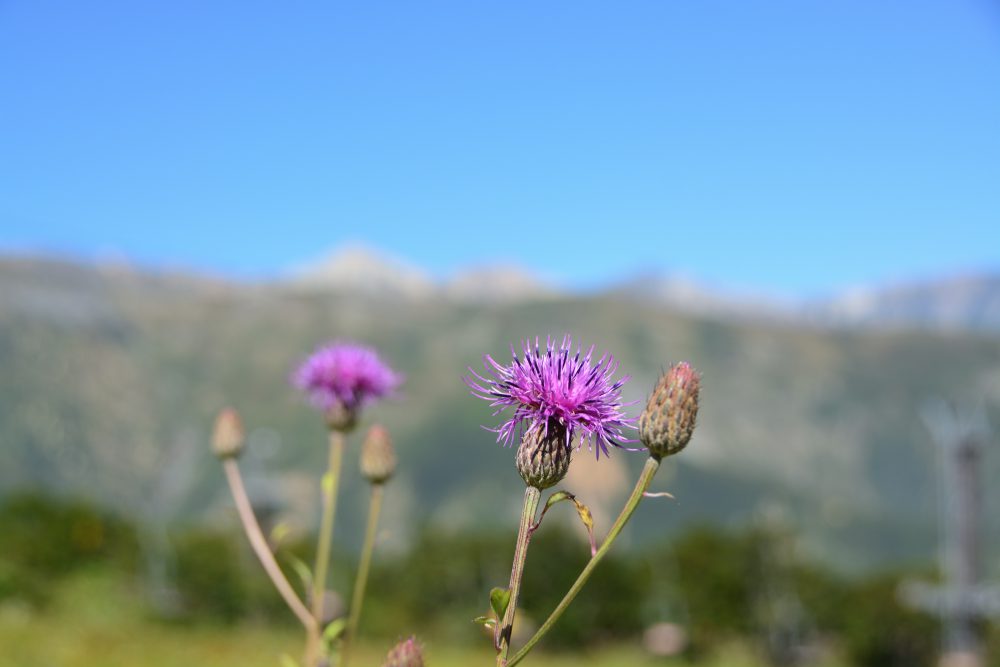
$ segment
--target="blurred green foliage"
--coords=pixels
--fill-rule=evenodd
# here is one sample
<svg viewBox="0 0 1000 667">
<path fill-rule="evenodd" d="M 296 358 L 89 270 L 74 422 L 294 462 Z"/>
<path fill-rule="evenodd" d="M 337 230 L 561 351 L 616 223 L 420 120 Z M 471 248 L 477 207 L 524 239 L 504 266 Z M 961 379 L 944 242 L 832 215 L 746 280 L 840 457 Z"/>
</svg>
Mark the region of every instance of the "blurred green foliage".
<svg viewBox="0 0 1000 667">
<path fill-rule="evenodd" d="M 51 587 L 60 578 L 80 568 L 97 563 L 108 563 L 127 572 L 134 572 L 139 552 L 135 530 L 131 525 L 84 502 L 59 499 L 26 493 L 9 496 L 0 506 L 0 598 L 19 597 L 36 604 L 43 604 L 49 595 Z"/>
<path fill-rule="evenodd" d="M 933 572 L 902 570 L 849 579 L 796 556 L 794 536 L 786 531 L 756 527 L 730 531 L 702 525 L 657 546 L 609 556 L 543 644 L 549 649 L 590 648 L 626 640 L 636 645 L 643 629 L 652 623 L 668 621 L 684 626 L 689 638 L 688 659 L 712 659 L 720 646 L 739 644 L 756 646 L 759 655 L 776 665 L 800 664 L 803 646 L 843 657 L 848 664 L 867 667 L 932 665 L 939 647 L 937 619 L 903 608 L 896 593 L 903 579 L 932 576 Z M 514 541 L 514 533 L 451 533 L 424 528 L 411 551 L 377 556 L 363 622 L 366 636 L 390 641 L 404 631 L 421 633 L 453 646 L 489 644 L 470 619 L 488 611 L 488 590 L 507 583 Z M 19 494 L 0 503 L 0 604 L 13 598 L 41 608 L 58 592 L 61 581 L 78 569 L 89 568 L 110 573 L 121 581 L 135 582 L 140 560 L 136 527 L 78 502 Z M 291 627 L 293 622 L 239 533 L 199 527 L 173 529 L 171 579 L 181 603 L 181 620 L 223 623 L 261 620 Z M 532 538 L 524 580 L 521 614 L 529 627 L 540 623 L 563 595 L 589 558 L 588 545 L 557 524 L 543 526 Z M 291 559 L 312 562 L 306 541 L 284 547 L 279 555 L 291 581 L 299 584 Z M 339 554 L 335 561 L 335 587 L 346 597 L 352 563 Z M 1000 647 L 995 627 L 987 637 L 994 656 Z"/>
</svg>

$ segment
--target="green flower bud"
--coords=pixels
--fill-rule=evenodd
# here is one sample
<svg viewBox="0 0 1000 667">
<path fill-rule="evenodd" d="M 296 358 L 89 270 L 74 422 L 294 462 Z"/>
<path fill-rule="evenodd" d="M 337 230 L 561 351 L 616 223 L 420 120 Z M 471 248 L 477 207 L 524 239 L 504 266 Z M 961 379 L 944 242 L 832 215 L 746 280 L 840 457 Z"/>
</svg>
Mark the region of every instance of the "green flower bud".
<svg viewBox="0 0 1000 667">
<path fill-rule="evenodd" d="M 518 472 L 527 485 L 540 489 L 546 489 L 559 483 L 564 477 L 569 469 L 571 453 L 566 444 L 566 428 L 556 422 L 550 421 L 547 428 L 539 428 L 529 429 L 524 435 L 518 448 L 515 459 Z"/>
<path fill-rule="evenodd" d="M 658 459 L 678 453 L 687 445 L 695 428 L 699 402 L 700 375 L 686 362 L 681 362 L 671 367 L 661 378 L 654 389 L 639 420 L 639 434 L 641 442 L 647 447 L 651 455 Z"/>
<path fill-rule="evenodd" d="M 387 430 L 379 425 L 373 425 L 368 432 L 362 446 L 360 456 L 360 469 L 363 476 L 373 484 L 381 484 L 387 481 L 394 473 L 397 462 L 392 442 Z"/>
<path fill-rule="evenodd" d="M 217 415 L 214 425 L 211 443 L 213 453 L 221 460 L 238 457 L 243 449 L 245 437 L 243 426 L 238 413 L 232 408 L 226 408 Z"/>
</svg>

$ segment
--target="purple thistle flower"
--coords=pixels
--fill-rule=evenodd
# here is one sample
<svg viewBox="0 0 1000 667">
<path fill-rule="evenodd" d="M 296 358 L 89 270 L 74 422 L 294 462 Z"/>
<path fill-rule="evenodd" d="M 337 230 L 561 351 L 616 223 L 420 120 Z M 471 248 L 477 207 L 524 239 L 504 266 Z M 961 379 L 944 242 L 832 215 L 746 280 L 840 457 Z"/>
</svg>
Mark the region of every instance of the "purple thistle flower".
<svg viewBox="0 0 1000 667">
<path fill-rule="evenodd" d="M 592 366 L 593 345 L 582 355 L 580 346 L 573 353 L 571 339 L 567 334 L 558 349 L 548 337 L 545 350 L 541 349 L 537 337 L 533 348 L 529 341 L 523 342 L 523 358 L 511 347 L 513 361 L 505 367 L 488 355 L 483 356 L 488 377 L 481 376 L 470 368 L 465 381 L 474 396 L 489 401 L 491 406 L 496 408 L 495 417 L 511 406 L 515 410 L 510 418 L 492 431 L 498 434 L 498 441 L 509 447 L 525 432 L 543 428 L 547 434 L 550 424 L 557 424 L 565 429 L 565 447 L 570 450 L 574 436 L 579 435 L 577 448 L 586 445 L 598 455 L 609 455 L 609 447 L 628 449 L 623 443 L 635 441 L 624 438 L 623 429 L 634 428 L 635 418 L 625 417 L 620 392 L 628 376 L 613 382 L 611 377 L 617 372 L 618 364 L 610 354 L 605 354 Z"/>
<path fill-rule="evenodd" d="M 311 403 L 326 412 L 339 407 L 352 413 L 393 392 L 402 381 L 402 377 L 383 362 L 373 348 L 348 341 L 334 341 L 317 349 L 293 374 L 291 383 L 308 394 Z"/>
</svg>

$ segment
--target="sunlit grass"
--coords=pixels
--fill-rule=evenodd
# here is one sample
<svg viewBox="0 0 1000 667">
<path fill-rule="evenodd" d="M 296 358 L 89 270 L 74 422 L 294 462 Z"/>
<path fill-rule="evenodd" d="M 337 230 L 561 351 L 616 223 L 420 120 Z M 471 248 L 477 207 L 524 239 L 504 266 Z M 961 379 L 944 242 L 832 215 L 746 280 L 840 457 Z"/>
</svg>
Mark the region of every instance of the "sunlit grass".
<svg viewBox="0 0 1000 667">
<path fill-rule="evenodd" d="M 173 624 L 151 620 L 133 593 L 114 577 L 83 575 L 67 580 L 59 589 L 59 596 L 44 613 L 34 612 L 24 605 L 0 604 L 0 667 L 217 667 L 279 667 L 281 655 L 287 653 L 298 659 L 303 639 L 294 627 L 274 627 L 250 623 L 232 626 Z M 536 653 L 524 661 L 525 666 L 567 667 L 584 665 L 591 667 L 679 667 L 690 663 L 650 658 L 636 645 L 608 647 L 585 653 L 560 654 Z M 424 637 L 428 665 L 434 667 L 492 666 L 495 657 L 487 645 L 479 649 L 455 648 Z M 722 650 L 714 659 L 698 663 L 700 667 L 761 667 L 748 652 L 737 647 Z M 391 642 L 361 642 L 355 654 L 357 667 L 378 667 Z"/>
</svg>

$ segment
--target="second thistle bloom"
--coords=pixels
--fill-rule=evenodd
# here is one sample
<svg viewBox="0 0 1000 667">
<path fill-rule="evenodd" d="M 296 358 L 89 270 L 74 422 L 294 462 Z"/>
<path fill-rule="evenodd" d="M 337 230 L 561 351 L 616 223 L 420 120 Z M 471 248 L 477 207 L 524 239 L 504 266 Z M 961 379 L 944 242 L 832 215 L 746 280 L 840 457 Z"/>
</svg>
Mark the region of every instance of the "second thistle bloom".
<svg viewBox="0 0 1000 667">
<path fill-rule="evenodd" d="M 352 342 L 336 341 L 316 350 L 293 374 L 292 381 L 295 386 L 304 391 L 315 406 L 324 411 L 331 428 L 339 430 L 347 430 L 353 427 L 360 409 L 392 393 L 402 383 L 402 378 L 384 362 L 373 348 Z"/>
<path fill-rule="evenodd" d="M 488 401 L 498 414 L 508 408 L 513 408 L 513 414 L 495 430 L 498 434 L 498 440 L 509 447 L 522 433 L 525 438 L 540 433 L 546 438 L 558 438 L 558 444 L 568 453 L 571 449 L 574 438 L 578 438 L 578 447 L 585 444 L 599 456 L 608 455 L 611 447 L 625 447 L 624 430 L 633 427 L 634 420 L 625 416 L 620 392 L 628 376 L 613 381 L 618 365 L 610 354 L 603 355 L 594 363 L 592 346 L 584 354 L 579 346 L 574 353 L 570 337 L 566 336 L 558 347 L 548 338 L 544 350 L 536 339 L 533 347 L 528 341 L 523 344 L 523 357 L 511 348 L 513 360 L 507 365 L 502 365 L 488 355 L 483 358 L 487 373 L 485 377 L 471 370 L 466 382 L 475 396 Z"/>
</svg>

